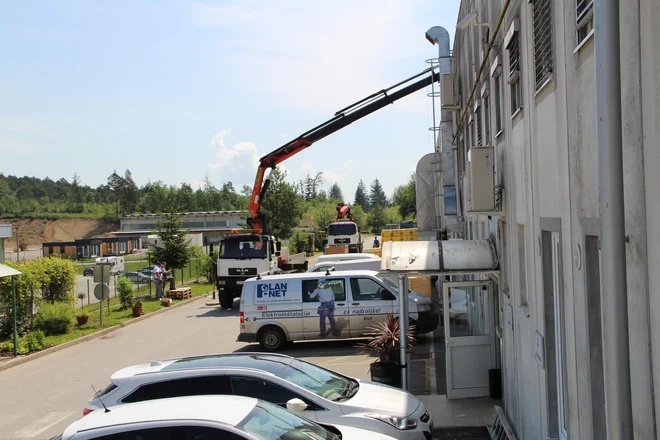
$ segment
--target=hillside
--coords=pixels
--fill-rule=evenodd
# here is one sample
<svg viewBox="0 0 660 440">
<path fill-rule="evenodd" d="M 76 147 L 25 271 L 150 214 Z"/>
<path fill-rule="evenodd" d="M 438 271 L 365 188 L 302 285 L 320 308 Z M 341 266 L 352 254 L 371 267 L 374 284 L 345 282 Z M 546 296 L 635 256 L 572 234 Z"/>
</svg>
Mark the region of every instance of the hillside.
<svg viewBox="0 0 660 440">
<path fill-rule="evenodd" d="M 120 225 L 118 221 L 112 221 L 100 219 L 59 219 L 55 220 L 29 219 L 5 221 L 0 218 L 0 223 L 12 223 L 14 230 L 18 225 L 20 244 L 23 250 L 40 249 L 42 242 L 63 241 L 72 241 L 76 239 L 110 236 L 112 231 L 117 231 Z M 5 240 L 5 251 L 16 250 L 16 245 L 15 238 Z"/>
</svg>

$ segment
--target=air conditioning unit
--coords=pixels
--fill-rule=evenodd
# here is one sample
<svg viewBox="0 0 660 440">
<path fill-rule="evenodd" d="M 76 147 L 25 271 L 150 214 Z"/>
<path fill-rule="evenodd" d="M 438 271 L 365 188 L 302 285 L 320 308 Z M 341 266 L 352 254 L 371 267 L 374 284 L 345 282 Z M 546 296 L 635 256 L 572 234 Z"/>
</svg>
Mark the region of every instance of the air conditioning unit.
<svg viewBox="0 0 660 440">
<path fill-rule="evenodd" d="M 469 150 L 466 176 L 468 180 L 468 198 L 468 211 L 475 212 L 482 212 L 493 211 L 495 208 L 494 185 L 494 151 L 493 147 L 474 147 Z"/>
<path fill-rule="evenodd" d="M 455 99 L 454 92 L 454 74 L 442 74 L 441 77 L 440 91 L 441 93 L 441 106 L 443 110 L 458 110 L 459 108 Z"/>
</svg>

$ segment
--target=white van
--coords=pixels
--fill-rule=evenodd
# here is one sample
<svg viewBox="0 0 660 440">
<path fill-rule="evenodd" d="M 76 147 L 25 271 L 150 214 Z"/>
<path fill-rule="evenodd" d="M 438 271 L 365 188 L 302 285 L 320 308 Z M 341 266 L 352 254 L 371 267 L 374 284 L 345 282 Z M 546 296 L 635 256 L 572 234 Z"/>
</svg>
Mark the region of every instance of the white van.
<svg viewBox="0 0 660 440">
<path fill-rule="evenodd" d="M 273 275 L 248 279 L 244 284 L 240 304 L 240 332 L 237 340 L 244 342 L 259 342 L 267 351 L 277 351 L 288 341 L 330 339 L 359 338 L 367 337 L 371 325 L 386 319 L 388 313 L 399 314 L 398 287 L 395 278 L 369 270 L 334 272 L 311 272 L 299 274 Z M 409 292 L 409 315 L 420 333 L 427 333 L 436 329 L 439 323 L 439 314 L 432 301 L 426 297 L 414 292 Z"/>
<path fill-rule="evenodd" d="M 372 259 L 368 259 L 332 261 L 319 262 L 307 270 L 307 272 L 321 272 L 334 271 L 357 270 L 367 270 L 380 271 L 381 267 L 381 258 Z"/>
</svg>

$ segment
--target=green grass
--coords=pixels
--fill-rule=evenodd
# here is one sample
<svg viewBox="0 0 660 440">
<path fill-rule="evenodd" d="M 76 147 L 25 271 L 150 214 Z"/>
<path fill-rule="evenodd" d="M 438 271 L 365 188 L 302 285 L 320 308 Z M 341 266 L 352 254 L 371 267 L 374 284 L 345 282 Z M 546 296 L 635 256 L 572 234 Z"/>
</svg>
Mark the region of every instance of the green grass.
<svg viewBox="0 0 660 440">
<path fill-rule="evenodd" d="M 72 332 L 64 335 L 48 336 L 45 339 L 45 346 L 50 347 L 62 344 L 79 338 L 103 329 L 115 326 L 134 319 L 131 309 L 122 310 L 119 306 L 119 298 L 112 297 L 110 300 L 110 311 L 108 312 L 107 300 L 103 304 L 103 326 L 100 325 L 100 319 L 99 304 L 94 304 L 83 308 L 89 316 L 88 322 L 83 326 L 74 325 Z M 142 299 L 143 313 L 145 315 L 167 307 L 161 305 L 155 298 L 150 297 Z M 212 288 L 211 284 L 204 283 L 190 285 L 194 297 L 202 296 L 210 292 Z M 181 300 L 172 300 L 172 305 L 182 302 Z M 77 309 L 76 313 L 80 313 Z"/>
</svg>

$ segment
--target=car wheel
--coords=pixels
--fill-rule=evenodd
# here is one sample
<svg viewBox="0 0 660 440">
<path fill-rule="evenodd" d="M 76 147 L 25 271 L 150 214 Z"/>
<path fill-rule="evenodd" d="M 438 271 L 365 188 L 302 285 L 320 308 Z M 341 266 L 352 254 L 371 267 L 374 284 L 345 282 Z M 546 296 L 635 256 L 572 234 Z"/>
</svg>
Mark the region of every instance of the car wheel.
<svg viewBox="0 0 660 440">
<path fill-rule="evenodd" d="M 278 350 L 286 343 L 286 339 L 283 331 L 276 327 L 267 327 L 261 331 L 259 335 L 259 343 L 265 350 L 273 352 Z"/>
<path fill-rule="evenodd" d="M 233 305 L 233 291 L 225 287 L 224 291 L 219 292 L 219 302 L 221 307 L 225 309 L 231 309 Z"/>
</svg>

